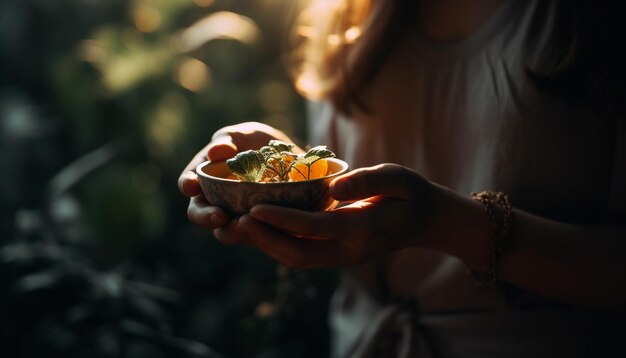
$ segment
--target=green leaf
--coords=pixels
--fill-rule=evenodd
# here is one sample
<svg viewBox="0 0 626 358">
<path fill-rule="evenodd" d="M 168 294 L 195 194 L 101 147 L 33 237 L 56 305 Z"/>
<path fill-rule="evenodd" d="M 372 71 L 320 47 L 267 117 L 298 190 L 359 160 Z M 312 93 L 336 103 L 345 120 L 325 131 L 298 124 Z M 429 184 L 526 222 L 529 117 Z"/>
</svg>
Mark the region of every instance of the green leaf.
<svg viewBox="0 0 626 358">
<path fill-rule="evenodd" d="M 258 150 L 249 150 L 238 154 L 233 158 L 227 160 L 226 162 L 232 173 L 238 177 L 240 181 L 255 182 L 259 182 L 263 181 L 272 182 L 280 182 L 289 181 L 289 172 L 295 168 L 300 172 L 295 166 L 298 162 L 305 165 L 310 169 L 311 165 L 320 159 L 334 157 L 335 154 L 324 146 L 318 146 L 311 149 L 305 154 L 300 156 L 293 153 L 292 150 L 295 146 L 278 140 L 271 140 L 267 146 L 263 146 Z"/>
<path fill-rule="evenodd" d="M 266 161 L 267 161 L 274 156 L 275 156 L 279 153 L 272 147 L 268 146 L 262 146 L 258 151 L 262 156 L 265 162 Z"/>
<path fill-rule="evenodd" d="M 270 140 L 268 144 L 268 146 L 272 147 L 273 148 L 278 152 L 291 152 L 294 147 L 294 145 L 292 144 L 288 144 L 284 142 L 277 140 Z"/>
<path fill-rule="evenodd" d="M 319 158 L 328 158 L 335 157 L 335 155 L 332 151 L 328 150 L 326 146 L 317 146 L 310 149 L 309 150 L 304 156 L 306 158 L 310 157 L 315 156 Z"/>
<path fill-rule="evenodd" d="M 259 151 L 249 150 L 237 154 L 236 156 L 225 161 L 232 173 L 238 177 L 241 181 L 256 182 L 260 181 L 266 168 L 263 155 L 258 152 Z"/>
<path fill-rule="evenodd" d="M 317 146 L 310 149 L 303 157 L 299 158 L 299 161 L 303 163 L 308 166 L 312 165 L 312 164 L 320 159 L 325 158 L 330 158 L 335 157 L 334 153 L 326 148 L 326 146 Z"/>
</svg>

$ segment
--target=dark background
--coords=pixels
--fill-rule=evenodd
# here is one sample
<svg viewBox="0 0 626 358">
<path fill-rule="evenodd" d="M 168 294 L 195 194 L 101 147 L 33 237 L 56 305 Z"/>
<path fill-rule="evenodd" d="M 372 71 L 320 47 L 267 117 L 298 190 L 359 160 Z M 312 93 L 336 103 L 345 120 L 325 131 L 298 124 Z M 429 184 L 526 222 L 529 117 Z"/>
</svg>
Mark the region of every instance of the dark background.
<svg viewBox="0 0 626 358">
<path fill-rule="evenodd" d="M 326 355 L 328 344 L 325 309 L 337 276 L 334 271 L 289 272 L 253 249 L 237 246 L 220 246 L 208 230 L 192 226 L 186 219 L 187 200 L 178 191 L 175 180 L 194 153 L 206 144 L 213 132 L 224 125 L 253 120 L 275 125 L 305 144 L 304 108 L 289 80 L 286 66 L 295 1 L 273 0 L 0 0 L 0 283 L 0 357 L 284 357 Z M 197 42 L 189 42 L 189 34 L 196 30 Z"/>
</svg>

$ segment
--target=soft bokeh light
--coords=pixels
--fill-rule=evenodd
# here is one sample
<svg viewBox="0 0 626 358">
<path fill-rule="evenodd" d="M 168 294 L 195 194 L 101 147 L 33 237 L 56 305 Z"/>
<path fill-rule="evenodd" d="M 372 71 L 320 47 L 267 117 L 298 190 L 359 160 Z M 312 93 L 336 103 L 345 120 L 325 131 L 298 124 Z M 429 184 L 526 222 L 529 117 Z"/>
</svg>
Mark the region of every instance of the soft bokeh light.
<svg viewBox="0 0 626 358">
<path fill-rule="evenodd" d="M 303 26 L 298 26 L 296 33 L 300 36 L 306 38 L 313 38 L 315 34 L 315 29 L 311 26 L 305 26 L 301 25 Z"/>
<path fill-rule="evenodd" d="M 177 73 L 177 81 L 182 87 L 193 92 L 199 92 L 206 88 L 210 84 L 211 76 L 210 70 L 206 64 L 194 58 L 185 58 L 179 66 Z"/>
<path fill-rule="evenodd" d="M 320 92 L 320 85 L 316 75 L 313 71 L 305 71 L 296 79 L 296 83 L 295 85 L 298 90 L 299 91 L 308 95 L 315 98 L 316 94 Z"/>
<path fill-rule="evenodd" d="M 317 17 L 322 16 L 327 19 L 329 13 L 330 13 L 340 6 L 344 6 L 342 2 L 334 0 L 318 0 L 313 2 L 311 7 L 307 8 L 308 16 L 313 16 Z"/>
<path fill-rule="evenodd" d="M 253 43 L 260 37 L 260 30 L 254 21 L 247 17 L 232 12 L 224 11 L 219 11 L 206 16 L 182 32 L 176 40 L 177 45 L 180 50 L 184 52 L 195 50 L 211 40 L 218 39 L 230 39 L 249 44 Z"/>
<path fill-rule="evenodd" d="M 137 5 L 136 6 L 133 12 L 133 16 L 135 25 L 138 30 L 144 33 L 154 32 L 161 24 L 162 21 L 160 12 L 154 5 L 142 2 Z"/>
<path fill-rule="evenodd" d="M 175 54 L 167 46 L 147 42 L 144 35 L 131 26 L 120 30 L 104 26 L 96 30 L 92 38 L 83 41 L 78 45 L 77 56 L 83 61 L 92 63 L 101 73 L 102 84 L 112 94 L 122 93 L 136 86 L 144 80 L 164 72 L 168 69 Z"/>
<path fill-rule="evenodd" d="M 361 29 L 357 27 L 351 27 L 345 32 L 344 36 L 346 40 L 346 42 L 350 43 L 354 43 L 361 35 Z"/>
<path fill-rule="evenodd" d="M 186 98 L 177 93 L 173 92 L 166 95 L 159 103 L 152 116 L 148 118 L 148 125 L 147 132 L 148 136 L 149 150 L 155 155 L 160 157 L 170 155 L 174 152 L 174 146 L 179 140 L 183 132 L 184 126 L 184 116 L 186 115 L 189 105 Z"/>
<path fill-rule="evenodd" d="M 258 304 L 255 309 L 255 316 L 262 319 L 265 319 L 272 316 L 275 312 L 276 308 L 274 303 L 265 301 Z"/>
<path fill-rule="evenodd" d="M 167 51 L 162 49 L 155 49 L 142 52 L 132 52 L 118 56 L 106 62 L 101 66 L 104 84 L 111 92 L 116 93 L 122 92 L 132 87 L 141 81 L 149 77 L 166 70 L 168 62 L 171 58 L 171 54 Z"/>
<path fill-rule="evenodd" d="M 342 41 L 340 36 L 335 34 L 330 34 L 332 35 L 328 35 L 327 40 L 330 46 L 331 45 L 336 46 L 340 44 L 341 44 Z"/>
</svg>

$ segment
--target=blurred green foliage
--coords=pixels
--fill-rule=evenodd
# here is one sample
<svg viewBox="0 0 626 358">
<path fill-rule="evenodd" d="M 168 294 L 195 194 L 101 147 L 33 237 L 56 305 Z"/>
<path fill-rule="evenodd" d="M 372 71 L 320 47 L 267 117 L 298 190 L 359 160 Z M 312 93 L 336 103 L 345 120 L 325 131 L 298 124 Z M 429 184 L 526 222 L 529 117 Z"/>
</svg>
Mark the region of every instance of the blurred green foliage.
<svg viewBox="0 0 626 358">
<path fill-rule="evenodd" d="M 216 244 L 209 231 L 190 225 L 186 218 L 186 199 L 177 191 L 176 180 L 182 169 L 218 128 L 243 121 L 258 120 L 276 126 L 306 144 L 303 103 L 292 89 L 285 66 L 294 2 L 271 0 L 0 0 L 0 273 L 3 285 L 0 295 L 0 357 L 240 357 L 325 356 L 327 348 L 326 308 L 335 279 L 334 271 L 288 272 L 253 249 Z"/>
</svg>

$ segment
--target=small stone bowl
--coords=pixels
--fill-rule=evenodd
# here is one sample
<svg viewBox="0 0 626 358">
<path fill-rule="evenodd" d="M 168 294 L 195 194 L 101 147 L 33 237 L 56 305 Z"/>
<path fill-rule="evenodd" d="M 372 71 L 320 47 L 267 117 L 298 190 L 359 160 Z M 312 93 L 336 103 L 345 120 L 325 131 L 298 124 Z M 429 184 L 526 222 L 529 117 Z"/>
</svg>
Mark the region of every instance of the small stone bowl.
<svg viewBox="0 0 626 358">
<path fill-rule="evenodd" d="M 221 207 L 231 214 L 240 215 L 248 212 L 254 205 L 262 203 L 294 208 L 310 211 L 318 211 L 331 210 L 337 205 L 337 201 L 329 195 L 328 189 L 331 181 L 348 170 L 347 162 L 334 158 L 328 158 L 328 174 L 324 177 L 310 180 L 291 182 L 276 182 L 266 183 L 244 182 L 234 179 L 225 161 L 215 162 L 204 162 L 197 166 L 196 171 L 200 185 L 205 197 L 211 204 Z"/>
</svg>

